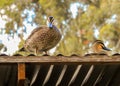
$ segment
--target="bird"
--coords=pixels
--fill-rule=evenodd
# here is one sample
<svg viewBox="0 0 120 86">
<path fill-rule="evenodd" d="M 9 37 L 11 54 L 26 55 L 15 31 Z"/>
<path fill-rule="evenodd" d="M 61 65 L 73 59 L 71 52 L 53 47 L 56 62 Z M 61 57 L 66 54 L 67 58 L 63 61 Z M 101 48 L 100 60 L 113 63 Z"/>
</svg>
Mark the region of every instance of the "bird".
<svg viewBox="0 0 120 86">
<path fill-rule="evenodd" d="M 32 31 L 32 32 L 25 41 L 24 47 L 19 50 L 22 51 L 34 52 L 35 55 L 38 55 L 39 52 L 45 52 L 47 55 L 47 51 L 51 49 L 57 45 L 61 39 L 62 36 L 60 30 L 54 25 L 53 20 L 54 22 L 54 17 L 50 16 L 47 18 L 47 25 L 42 25 L 39 27 L 38 27 Z"/>
<path fill-rule="evenodd" d="M 102 40 L 95 40 L 92 44 L 92 50 L 94 53 L 103 54 L 107 54 L 108 51 L 112 51 L 110 49 L 105 46 Z"/>
<path fill-rule="evenodd" d="M 24 47 L 19 50 L 21 51 L 25 51 L 23 50 L 30 52 L 34 52 L 35 55 L 38 55 L 40 51 L 41 52 L 45 52 L 47 55 L 47 51 L 48 51 L 57 45 L 60 41 L 62 36 L 61 32 L 54 24 L 54 18 L 53 16 L 49 16 L 47 19 L 47 25 L 42 25 L 34 29 L 32 32 L 25 41 Z M 35 71 L 33 77 L 33 79 L 31 81 L 30 86 L 32 86 L 32 85 L 35 81 L 37 77 L 38 73 L 40 69 L 40 65 L 36 65 Z"/>
</svg>

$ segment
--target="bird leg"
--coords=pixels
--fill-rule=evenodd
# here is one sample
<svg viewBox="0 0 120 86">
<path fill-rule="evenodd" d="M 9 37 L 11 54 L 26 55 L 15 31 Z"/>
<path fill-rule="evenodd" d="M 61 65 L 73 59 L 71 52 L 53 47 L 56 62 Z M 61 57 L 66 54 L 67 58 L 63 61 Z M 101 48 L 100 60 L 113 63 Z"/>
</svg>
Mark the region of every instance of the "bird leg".
<svg viewBox="0 0 120 86">
<path fill-rule="evenodd" d="M 48 54 L 47 50 L 46 52 L 45 50 L 45 54 Z"/>
<path fill-rule="evenodd" d="M 35 48 L 35 55 L 38 56 L 38 50 L 39 49 Z"/>
<path fill-rule="evenodd" d="M 46 51 L 43 52 L 45 53 L 44 56 L 48 56 L 48 52 Z"/>
</svg>

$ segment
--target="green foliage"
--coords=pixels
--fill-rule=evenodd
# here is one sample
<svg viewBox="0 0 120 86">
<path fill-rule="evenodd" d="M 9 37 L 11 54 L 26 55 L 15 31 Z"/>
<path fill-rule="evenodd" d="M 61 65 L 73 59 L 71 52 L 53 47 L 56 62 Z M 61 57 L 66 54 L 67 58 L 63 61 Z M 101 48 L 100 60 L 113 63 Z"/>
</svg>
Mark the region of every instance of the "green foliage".
<svg viewBox="0 0 120 86">
<path fill-rule="evenodd" d="M 63 21 L 67 21 L 68 17 L 69 19 L 70 12 L 68 10 L 70 6 L 71 1 L 65 0 L 64 1 L 60 0 L 39 0 L 39 8 L 36 12 L 37 14 L 35 19 L 36 23 L 40 23 L 42 18 L 43 21 L 44 16 L 54 16 L 56 20 L 57 24 L 58 22 L 58 27 L 61 27 Z M 45 24 L 45 21 L 44 22 Z"/>
<path fill-rule="evenodd" d="M 107 40 L 112 39 L 110 38 L 114 37 L 115 32 L 114 34 L 115 29 L 114 31 L 115 28 L 110 24 L 107 24 L 103 26 L 100 30 L 100 36 L 102 40 L 105 36 Z"/>
<path fill-rule="evenodd" d="M 4 46 L 4 45 L 0 43 L 0 51 Z"/>
<path fill-rule="evenodd" d="M 12 4 L 15 0 L 1 0 L 0 3 L 0 8 L 3 8 L 7 6 Z"/>
</svg>

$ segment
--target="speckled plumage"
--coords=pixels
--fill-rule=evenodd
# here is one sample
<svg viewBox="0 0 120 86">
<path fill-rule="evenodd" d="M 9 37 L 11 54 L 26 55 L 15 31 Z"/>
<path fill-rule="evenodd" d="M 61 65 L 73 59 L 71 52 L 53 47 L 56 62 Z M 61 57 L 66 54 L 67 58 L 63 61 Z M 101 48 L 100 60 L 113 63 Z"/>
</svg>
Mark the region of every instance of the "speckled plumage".
<svg viewBox="0 0 120 86">
<path fill-rule="evenodd" d="M 26 39 L 24 47 L 27 51 L 38 52 L 36 53 L 41 52 L 45 52 L 49 50 L 57 45 L 61 38 L 61 33 L 60 32 L 54 24 L 52 27 L 53 28 L 49 28 L 49 27 L 45 25 L 41 25 L 43 26 L 38 27 L 32 31 L 32 32 L 28 38 Z"/>
<path fill-rule="evenodd" d="M 45 52 L 45 53 L 49 50 L 57 45 L 60 40 L 62 36 L 60 32 L 54 24 L 53 26 L 53 20 L 54 20 L 52 16 L 50 16 L 49 18 L 48 16 L 47 25 L 43 25 L 34 29 L 30 35 L 26 40 L 24 46 L 25 50 L 30 51 L 35 52 L 35 53 L 37 56 L 39 52 Z M 35 68 L 32 80 L 31 81 L 30 86 L 32 86 L 32 85 L 35 81 L 39 72 L 40 68 L 40 65 L 36 65 Z"/>
</svg>

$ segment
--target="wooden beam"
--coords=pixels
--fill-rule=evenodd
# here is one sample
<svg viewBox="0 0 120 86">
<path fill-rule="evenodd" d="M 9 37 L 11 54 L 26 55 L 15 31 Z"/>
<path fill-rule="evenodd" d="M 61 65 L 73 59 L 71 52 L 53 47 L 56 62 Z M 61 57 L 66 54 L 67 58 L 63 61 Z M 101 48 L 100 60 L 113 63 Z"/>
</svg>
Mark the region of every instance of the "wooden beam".
<svg viewBox="0 0 120 86">
<path fill-rule="evenodd" d="M 64 64 L 62 63 L 67 64 L 87 64 L 85 63 L 90 64 L 120 64 L 120 55 L 118 56 L 109 56 L 109 57 L 105 55 L 105 56 L 96 55 L 94 56 L 86 56 L 88 57 L 82 56 L 28 56 L 30 57 L 26 56 L 0 56 L 0 63 L 32 63 L 47 64 Z"/>
<path fill-rule="evenodd" d="M 18 86 L 24 86 L 25 84 L 25 78 L 26 80 L 25 71 L 25 64 L 23 63 L 18 63 Z"/>
</svg>

